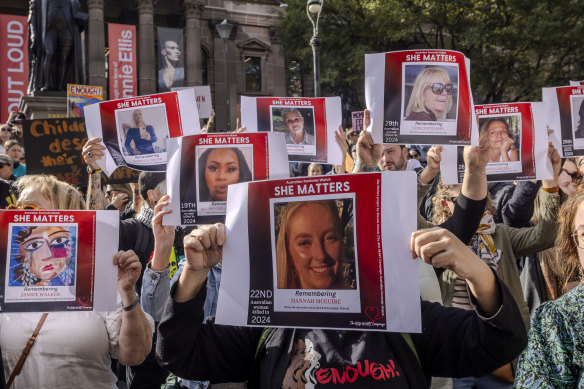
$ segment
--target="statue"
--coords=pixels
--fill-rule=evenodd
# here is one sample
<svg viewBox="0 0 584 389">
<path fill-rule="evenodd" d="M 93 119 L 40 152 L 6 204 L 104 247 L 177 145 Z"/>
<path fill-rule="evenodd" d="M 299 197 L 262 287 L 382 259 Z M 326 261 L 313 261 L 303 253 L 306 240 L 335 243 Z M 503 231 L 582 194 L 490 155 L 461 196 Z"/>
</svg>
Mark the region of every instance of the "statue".
<svg viewBox="0 0 584 389">
<path fill-rule="evenodd" d="M 80 11 L 80 5 L 79 0 L 30 0 L 28 21 L 29 25 L 29 68 L 30 76 L 28 90 L 29 94 L 38 91 L 65 91 L 68 83 L 85 84 L 85 79 L 81 38 L 80 34 L 88 20 L 88 15 Z"/>
</svg>

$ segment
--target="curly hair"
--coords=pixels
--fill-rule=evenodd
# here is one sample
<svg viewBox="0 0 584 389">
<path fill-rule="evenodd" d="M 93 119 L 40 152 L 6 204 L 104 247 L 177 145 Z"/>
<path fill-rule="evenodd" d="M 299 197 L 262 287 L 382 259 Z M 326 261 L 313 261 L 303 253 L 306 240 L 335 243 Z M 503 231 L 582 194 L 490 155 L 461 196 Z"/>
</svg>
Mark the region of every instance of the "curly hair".
<svg viewBox="0 0 584 389">
<path fill-rule="evenodd" d="M 34 187 L 47 199 L 51 201 L 53 209 L 70 210 L 81 210 L 85 209 L 84 201 L 82 196 L 75 187 L 67 183 L 60 181 L 54 176 L 44 175 L 26 175 L 21 177 L 16 181 L 15 186 L 18 193 L 21 194 L 23 190 Z"/>
</svg>

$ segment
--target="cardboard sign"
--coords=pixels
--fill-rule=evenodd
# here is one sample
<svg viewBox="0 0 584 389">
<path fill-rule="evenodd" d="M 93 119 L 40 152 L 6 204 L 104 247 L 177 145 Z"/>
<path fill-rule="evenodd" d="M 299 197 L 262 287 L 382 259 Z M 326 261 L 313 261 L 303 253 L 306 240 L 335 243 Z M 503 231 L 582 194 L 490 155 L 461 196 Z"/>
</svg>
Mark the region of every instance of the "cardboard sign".
<svg viewBox="0 0 584 389">
<path fill-rule="evenodd" d="M 187 89 L 193 89 L 195 93 L 196 98 L 196 102 L 199 116 L 201 119 L 210 117 L 212 112 L 212 106 L 210 86 L 206 85 L 205 86 L 185 87 L 173 87 L 171 91 L 175 91 Z"/>
<path fill-rule="evenodd" d="M 67 119 L 49 119 L 27 120 L 23 121 L 23 128 L 24 144 L 26 152 L 27 174 L 48 174 L 55 175 L 59 180 L 67 182 L 75 186 L 85 185 L 87 181 L 87 172 L 85 168 L 81 153 L 83 146 L 87 140 L 87 135 L 84 118 L 71 118 Z"/>
<path fill-rule="evenodd" d="M 416 175 L 412 172 L 384 172 L 314 177 L 235 184 L 229 187 L 226 224 L 227 237 L 223 250 L 223 269 L 216 320 L 218 324 L 243 326 L 344 329 L 375 331 L 421 332 L 418 263 L 411 259 L 409 248 L 410 235 L 416 228 Z"/>
<path fill-rule="evenodd" d="M 367 107 L 371 110 L 371 124 L 374 143 L 418 144 L 429 145 L 478 145 L 478 130 L 474 113 L 469 74 L 470 61 L 461 53 L 448 50 L 409 50 L 365 55 L 365 94 Z"/>
<path fill-rule="evenodd" d="M 208 224 L 225 221 L 225 216 L 228 186 L 236 183 L 273 178 L 289 178 L 289 168 L 284 141 L 282 134 L 262 133 L 216 133 L 212 134 L 190 136 L 169 140 L 170 159 L 167 170 L 167 186 L 171 199 L 169 208 L 174 212 L 164 216 L 164 224 L 177 225 L 187 225 Z"/>
<path fill-rule="evenodd" d="M 22 211 L 2 210 L 0 214 L 0 224 L 6 227 L 0 235 L 0 312 L 98 311 L 114 311 L 116 306 L 117 280 L 117 269 L 113 264 L 113 256 L 117 251 L 119 216 L 118 211 L 63 211 L 59 210 L 45 211 L 30 210 Z"/>
<path fill-rule="evenodd" d="M 340 97 L 314 98 L 272 97 L 251 97 L 241 96 L 241 112 L 242 126 L 246 126 L 248 131 L 279 132 L 284 134 L 288 153 L 290 161 L 338 164 L 342 163 L 342 152 L 335 139 L 335 132 L 342 122 Z"/>
<path fill-rule="evenodd" d="M 100 86 L 94 86 L 71 84 L 67 84 L 67 117 L 84 117 L 83 110 L 86 105 L 97 103 L 103 101 L 103 88 Z"/>
<path fill-rule="evenodd" d="M 91 105 L 85 107 L 85 113 L 88 125 L 87 130 L 89 138 L 97 137 L 102 138 L 106 148 L 105 156 L 97 161 L 101 168 L 109 177 L 118 166 L 125 166 L 136 170 L 161 172 L 166 170 L 167 154 L 167 140 L 171 138 L 200 133 L 200 126 L 197 110 L 192 109 L 195 105 L 195 98 L 193 90 L 181 90 L 181 91 L 158 94 L 125 99 L 113 100 Z"/>
<path fill-rule="evenodd" d="M 488 182 L 545 179 L 551 179 L 553 175 L 551 163 L 547 155 L 548 150 L 547 135 L 544 123 L 542 103 L 510 103 L 506 104 L 476 105 L 475 112 L 479 120 L 480 139 L 486 138 L 489 142 L 490 159 L 486 166 L 487 178 Z M 464 147 L 445 146 L 443 150 L 441 163 L 442 179 L 445 184 L 457 184 L 462 183 L 465 167 L 463 156 Z"/>
</svg>

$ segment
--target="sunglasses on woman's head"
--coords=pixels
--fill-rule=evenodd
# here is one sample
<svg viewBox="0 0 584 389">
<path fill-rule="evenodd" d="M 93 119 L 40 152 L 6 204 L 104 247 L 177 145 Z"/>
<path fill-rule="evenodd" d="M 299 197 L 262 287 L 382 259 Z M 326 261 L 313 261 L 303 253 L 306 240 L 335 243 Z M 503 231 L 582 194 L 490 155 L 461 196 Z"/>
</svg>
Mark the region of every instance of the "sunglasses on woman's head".
<svg viewBox="0 0 584 389">
<path fill-rule="evenodd" d="M 438 95 L 442 94 L 444 90 L 446 91 L 447 95 L 451 95 L 454 89 L 454 85 L 452 84 L 447 84 L 445 85 L 441 83 L 434 83 L 428 87 L 426 87 L 431 89 L 433 93 Z"/>
<path fill-rule="evenodd" d="M 23 205 L 22 207 L 18 207 L 18 206 L 14 204 L 10 204 L 4 209 L 21 210 L 40 210 L 42 209 L 31 204 Z"/>
<path fill-rule="evenodd" d="M 567 171 L 566 169 L 562 169 L 563 173 L 564 172 L 571 177 L 572 181 L 581 181 L 584 177 L 584 175 L 578 171 L 572 172 Z"/>
</svg>

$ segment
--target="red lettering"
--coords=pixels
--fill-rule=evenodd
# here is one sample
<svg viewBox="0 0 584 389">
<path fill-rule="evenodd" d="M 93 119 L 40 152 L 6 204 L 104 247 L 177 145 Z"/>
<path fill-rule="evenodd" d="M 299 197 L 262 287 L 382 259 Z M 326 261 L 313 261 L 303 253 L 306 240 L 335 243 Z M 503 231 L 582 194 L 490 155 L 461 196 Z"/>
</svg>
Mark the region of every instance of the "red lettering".
<svg viewBox="0 0 584 389">
<path fill-rule="evenodd" d="M 393 378 L 395 377 L 395 373 L 394 373 L 393 369 L 391 369 L 390 365 L 380 365 L 384 372 L 386 377 L 389 378 Z"/>
<path fill-rule="evenodd" d="M 346 371 L 347 381 L 351 383 L 354 383 L 357 379 L 359 375 L 357 368 L 350 366 L 346 366 Z M 351 373 L 353 374 L 352 379 L 351 377 Z"/>
<path fill-rule="evenodd" d="M 363 371 L 361 368 L 362 364 L 361 361 L 359 361 L 357 362 L 357 366 L 359 373 L 362 377 L 367 377 L 365 376 L 369 375 L 369 362 L 370 361 L 366 360 L 364 362 L 364 367 Z"/>
<path fill-rule="evenodd" d="M 336 384 L 337 382 L 341 384 L 344 384 L 346 377 L 346 373 L 347 372 L 343 371 L 342 377 L 339 373 L 337 369 L 333 368 L 331 368 L 333 380 L 333 383 Z"/>
<path fill-rule="evenodd" d="M 319 383 L 324 384 L 326 384 L 330 382 L 331 380 L 331 378 L 329 370 L 324 368 L 320 368 L 322 369 L 317 370 L 315 374 L 317 379 Z"/>
<path fill-rule="evenodd" d="M 370 374 L 373 378 L 377 380 L 381 380 L 381 379 L 385 380 L 385 378 L 383 370 L 378 363 L 371 363 L 370 368 Z"/>
</svg>

